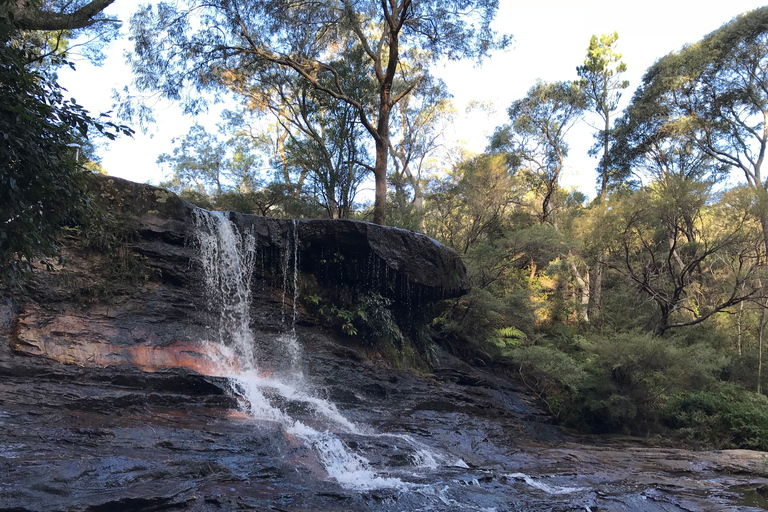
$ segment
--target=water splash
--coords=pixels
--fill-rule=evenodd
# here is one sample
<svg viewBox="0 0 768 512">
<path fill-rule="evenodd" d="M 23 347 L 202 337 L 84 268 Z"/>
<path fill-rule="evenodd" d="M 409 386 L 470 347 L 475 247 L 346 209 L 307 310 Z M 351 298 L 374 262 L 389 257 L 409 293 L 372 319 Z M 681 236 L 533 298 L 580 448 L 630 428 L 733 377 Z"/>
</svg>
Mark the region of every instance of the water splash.
<svg viewBox="0 0 768 512">
<path fill-rule="evenodd" d="M 524 481 L 528 485 L 551 495 L 560 495 L 573 493 L 585 490 L 585 488 L 579 487 L 573 487 L 550 485 L 535 479 L 524 473 L 515 473 L 506 475 L 507 478 L 512 479 L 519 479 Z"/>
</svg>

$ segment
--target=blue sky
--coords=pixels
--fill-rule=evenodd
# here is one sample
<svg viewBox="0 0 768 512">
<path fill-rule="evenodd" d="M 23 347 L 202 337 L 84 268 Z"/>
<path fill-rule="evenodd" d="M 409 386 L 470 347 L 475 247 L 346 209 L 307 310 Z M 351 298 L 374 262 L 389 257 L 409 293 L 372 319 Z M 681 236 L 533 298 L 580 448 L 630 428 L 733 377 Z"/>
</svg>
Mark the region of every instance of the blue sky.
<svg viewBox="0 0 768 512">
<path fill-rule="evenodd" d="M 511 50 L 495 55 L 479 66 L 471 62 L 455 62 L 434 71 L 443 78 L 454 97 L 454 104 L 461 115 L 446 134 L 449 139 L 462 143 L 470 151 L 481 152 L 486 144 L 486 137 L 507 120 L 505 111 L 511 102 L 524 96 L 537 79 L 552 81 L 576 79 L 576 66 L 582 63 L 591 35 L 619 31 L 619 49 L 628 68 L 626 77 L 631 83 L 624 95 L 624 102 L 628 101 L 648 67 L 658 59 L 688 43 L 693 43 L 739 14 L 762 6 L 762 2 L 749 0 L 731 0 L 727 2 L 706 2 L 686 0 L 648 0 L 640 2 L 562 0 L 530 2 L 501 0 L 495 28 L 514 34 L 515 41 Z M 157 183 L 164 178 L 156 162 L 158 154 L 173 151 L 172 138 L 184 135 L 196 120 L 182 115 L 174 105 L 160 102 L 155 105 L 158 123 L 145 134 L 138 132 L 133 139 L 123 137 L 100 150 L 103 165 L 110 174 L 135 181 Z M 112 109 L 112 89 L 120 89 L 131 80 L 130 71 L 124 63 L 123 52 L 130 48 L 130 42 L 124 37 L 110 46 L 106 63 L 101 68 L 79 61 L 76 72 L 62 71 L 60 82 L 78 102 L 95 114 Z M 592 128 L 585 122 L 576 126 L 569 135 L 571 150 L 561 184 L 567 187 L 575 187 L 590 196 L 594 194 L 596 161 L 585 154 L 592 143 Z M 117 0 L 106 12 L 117 15 L 124 23 L 123 33 L 127 32 L 127 21 L 140 3 L 132 0 Z M 495 112 L 484 111 L 464 114 L 467 104 L 474 100 L 491 105 Z M 213 113 L 197 121 L 212 127 L 219 117 Z"/>
</svg>

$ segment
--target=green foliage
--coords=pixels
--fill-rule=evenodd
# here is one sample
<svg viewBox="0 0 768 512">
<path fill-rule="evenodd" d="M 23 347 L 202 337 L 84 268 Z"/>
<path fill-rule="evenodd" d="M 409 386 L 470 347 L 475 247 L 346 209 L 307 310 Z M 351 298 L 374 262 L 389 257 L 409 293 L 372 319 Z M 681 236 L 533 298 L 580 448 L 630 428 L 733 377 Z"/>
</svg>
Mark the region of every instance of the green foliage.
<svg viewBox="0 0 768 512">
<path fill-rule="evenodd" d="M 506 155 L 492 155 L 484 154 L 459 163 L 445 178 L 431 181 L 427 198 L 427 203 L 433 214 L 425 219 L 426 234 L 446 243 L 462 254 L 466 254 L 472 247 L 485 240 L 498 237 L 503 220 L 512 210 L 511 204 L 520 187 L 515 186 Z"/>
<path fill-rule="evenodd" d="M 386 200 L 392 107 L 428 81 L 428 68 L 441 59 L 482 58 L 495 49 L 508 47 L 512 38 L 498 35 L 490 26 L 498 7 L 497 0 L 397 2 L 374 4 L 362 1 L 348 1 L 342 9 L 335 3 L 288 4 L 239 1 L 220 4 L 189 0 L 175 4 L 166 3 L 142 8 L 130 21 L 135 53 L 129 57 L 136 77 L 135 84 L 142 92 L 156 92 L 172 100 L 183 100 L 187 112 L 198 112 L 206 101 L 201 91 L 214 89 L 233 91 L 244 96 L 254 109 L 270 109 L 262 99 L 266 96 L 279 100 L 270 104 L 297 111 L 288 115 L 280 114 L 280 124 L 290 123 L 304 135 L 286 142 L 286 150 L 292 143 L 319 157 L 314 160 L 337 177 L 354 175 L 367 169 L 376 179 L 374 223 L 386 223 Z M 318 122 L 316 107 L 325 99 L 345 113 L 350 122 L 340 122 L 337 116 L 329 116 L 328 123 Z M 365 134 L 373 165 L 358 157 L 358 132 Z M 124 114 L 152 117 L 148 108 L 126 103 Z M 328 161 L 329 152 L 334 146 L 342 148 L 343 165 Z M 332 189 L 324 190 L 334 218 L 336 209 L 329 196 L 340 189 L 328 181 Z M 282 86 L 289 81 L 301 86 L 297 95 Z M 341 131 L 326 139 L 321 128 Z M 298 120 L 305 128 L 298 128 L 292 120 Z M 351 179 L 341 189 L 352 187 Z"/>
<path fill-rule="evenodd" d="M 494 333 L 495 337 L 490 339 L 490 341 L 500 348 L 505 349 L 503 348 L 517 347 L 522 345 L 526 337 L 525 333 L 514 327 L 506 327 L 504 328 L 496 329 Z"/>
<path fill-rule="evenodd" d="M 535 393 L 546 405 L 551 413 L 557 417 L 561 417 L 566 410 L 573 407 L 573 398 L 577 396 L 588 376 L 581 363 L 570 355 L 553 347 L 537 345 L 516 347 L 505 350 L 503 354 L 517 370 L 520 377 L 528 388 Z"/>
<path fill-rule="evenodd" d="M 662 412 L 664 422 L 693 444 L 722 448 L 738 448 L 768 450 L 768 398 L 742 389 L 734 385 L 723 385 L 713 391 L 683 391 L 673 396 L 663 405 Z"/>
<path fill-rule="evenodd" d="M 654 329 L 659 335 L 672 328 L 696 324 L 758 293 L 757 277 L 759 270 L 760 250 L 759 235 L 746 215 L 726 203 L 721 205 L 709 204 L 709 183 L 671 176 L 665 182 L 655 182 L 645 189 L 616 201 L 604 220 L 614 234 L 614 239 L 608 246 L 607 265 L 631 282 L 656 305 L 658 314 Z"/>
<path fill-rule="evenodd" d="M 57 237 L 62 226 L 83 222 L 91 213 L 85 178 L 89 171 L 78 166 L 69 144 L 76 143 L 93 129 L 113 139 L 118 133 L 131 133 L 128 128 L 94 119 L 72 99 L 66 99 L 55 80 L 54 67 L 67 63 L 57 57 L 50 66 L 34 70 L 31 65 L 35 58 L 35 48 L 12 43 L 15 33 L 0 19 L 0 140 L 0 282 L 15 284 L 29 268 L 29 262 L 37 256 L 55 254 L 58 248 Z"/>
<path fill-rule="evenodd" d="M 397 347 L 403 347 L 403 336 L 391 310 L 390 311 L 391 301 L 376 293 L 367 292 L 358 294 L 353 302 L 354 306 L 351 310 L 340 308 L 335 305 L 331 306 L 330 311 L 331 315 L 336 317 L 332 319 L 332 324 L 340 328 L 343 333 L 350 336 L 358 336 L 367 344 L 372 346 L 383 342 L 391 343 Z"/>
<path fill-rule="evenodd" d="M 563 331 L 558 335 L 553 331 L 549 336 L 538 339 L 535 344 L 521 344 L 503 350 L 503 354 L 524 382 L 563 423 L 594 433 L 623 432 L 638 434 L 661 428 L 661 409 L 669 398 L 686 390 L 698 389 L 704 390 L 716 385 L 718 376 L 727 364 L 728 360 L 707 342 L 689 344 L 683 339 L 671 337 L 663 338 L 639 331 L 602 336 L 594 334 L 583 336 Z"/>
<path fill-rule="evenodd" d="M 637 432 L 647 424 L 652 425 L 658 414 L 658 407 L 669 396 L 681 390 L 702 388 L 714 383 L 718 374 L 727 363 L 726 359 L 705 342 L 683 347 L 675 337 L 662 338 L 649 333 L 631 332 L 606 337 L 592 336 L 584 345 L 586 369 L 592 377 L 589 391 L 585 394 L 582 415 L 588 418 L 592 428 L 596 431 L 622 429 Z"/>
<path fill-rule="evenodd" d="M 555 211 L 558 206 L 559 180 L 569 148 L 566 139 L 567 132 L 580 118 L 587 104 L 586 96 L 576 83 L 568 82 L 547 83 L 539 81 L 528 92 L 526 97 L 512 103 L 508 111 L 511 123 L 497 129 L 491 139 L 490 148 L 493 152 L 505 152 L 509 154 L 509 161 L 516 172 L 524 176 L 528 190 L 536 195 L 539 205 L 537 215 L 540 222 L 556 225 Z"/>
</svg>

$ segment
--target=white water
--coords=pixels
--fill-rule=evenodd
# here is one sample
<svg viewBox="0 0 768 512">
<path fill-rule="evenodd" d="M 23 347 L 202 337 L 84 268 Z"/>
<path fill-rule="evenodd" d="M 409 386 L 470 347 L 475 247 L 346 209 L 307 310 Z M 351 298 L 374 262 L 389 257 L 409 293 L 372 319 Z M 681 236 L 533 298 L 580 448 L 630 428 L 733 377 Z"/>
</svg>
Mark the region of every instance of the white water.
<svg viewBox="0 0 768 512">
<path fill-rule="evenodd" d="M 210 310 L 218 312 L 217 336 L 212 341 L 230 353 L 230 366 L 236 362 L 242 366 L 244 370 L 252 370 L 256 368 L 253 337 L 249 327 L 250 323 L 249 307 L 251 296 L 250 281 L 252 276 L 256 250 L 254 237 L 251 233 L 240 234 L 237 229 L 222 212 L 209 212 L 202 210 L 195 210 L 195 220 L 197 227 L 197 241 L 205 275 L 205 290 Z"/>
<path fill-rule="evenodd" d="M 239 232 L 223 212 L 195 211 L 200 260 L 205 272 L 205 287 L 211 311 L 218 315 L 218 324 L 215 337 L 207 341 L 216 345 L 221 358 L 217 363 L 222 376 L 228 377 L 233 391 L 240 401 L 242 411 L 252 419 L 278 423 L 286 433 L 303 440 L 317 455 L 328 475 L 344 487 L 361 490 L 391 487 L 406 489 L 409 485 L 396 478 L 381 477 L 372 470 L 368 460 L 352 451 L 336 434 L 367 434 L 341 414 L 333 404 L 314 395 L 300 371 L 300 350 L 295 328 L 298 298 L 298 226 L 295 220 L 286 241 L 283 257 L 283 305 L 292 283 L 293 300 L 290 331 L 279 336 L 277 340 L 289 358 L 291 373 L 283 378 L 274 375 L 267 377 L 259 376 L 258 353 L 250 327 L 250 283 L 257 250 L 253 234 Z M 276 395 L 294 403 L 298 402 L 312 412 L 313 425 L 322 425 L 316 428 L 294 418 L 273 404 L 269 397 Z M 426 447 L 409 438 L 407 442 L 415 446 L 414 464 L 429 467 L 438 467 L 435 457 Z M 404 439 L 409 436 L 397 436 Z"/>
<path fill-rule="evenodd" d="M 550 485 L 539 480 L 537 480 L 524 473 L 514 473 L 506 475 L 509 479 L 520 479 L 530 486 L 551 495 L 559 495 L 568 494 L 585 490 L 585 488 L 579 487 L 573 487 Z"/>
</svg>

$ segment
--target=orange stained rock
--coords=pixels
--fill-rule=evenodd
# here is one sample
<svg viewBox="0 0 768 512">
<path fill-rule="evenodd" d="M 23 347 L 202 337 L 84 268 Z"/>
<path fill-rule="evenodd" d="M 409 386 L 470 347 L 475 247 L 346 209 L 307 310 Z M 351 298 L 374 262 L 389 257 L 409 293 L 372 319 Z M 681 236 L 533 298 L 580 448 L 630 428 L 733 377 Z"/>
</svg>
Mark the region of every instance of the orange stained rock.
<svg viewBox="0 0 768 512">
<path fill-rule="evenodd" d="M 149 372 L 172 368 L 187 368 L 204 375 L 217 376 L 236 374 L 243 370 L 236 360 L 226 354 L 216 344 L 203 341 L 177 341 L 167 345 L 159 346 L 152 330 L 135 328 L 129 331 L 115 327 L 111 319 L 101 314 L 87 313 L 62 313 L 50 315 L 32 307 L 19 315 L 11 345 L 16 352 L 49 358 L 62 363 L 90 367 L 103 367 L 115 365 L 130 364 Z M 267 370 L 259 373 L 260 378 L 269 377 L 273 372 Z M 134 340 L 136 344 L 126 344 L 126 340 Z"/>
<path fill-rule="evenodd" d="M 152 332 L 135 328 L 126 335 L 126 331 L 115 327 L 110 318 L 97 314 L 57 314 L 52 316 L 32 308 L 19 315 L 11 345 L 15 351 L 30 355 L 43 356 L 63 363 L 91 367 L 101 367 L 124 364 L 130 364 L 150 372 L 171 368 L 187 368 L 205 375 L 221 375 L 223 371 L 236 372 L 240 370 L 236 362 L 229 360 L 215 344 L 202 341 L 191 342 L 177 341 L 165 346 L 159 346 Z M 124 344 L 126 340 L 135 340 L 135 344 Z"/>
<path fill-rule="evenodd" d="M 245 419 L 243 420 L 252 419 L 247 414 L 242 411 L 238 410 L 231 410 L 227 412 L 226 417 L 232 419 Z"/>
</svg>

